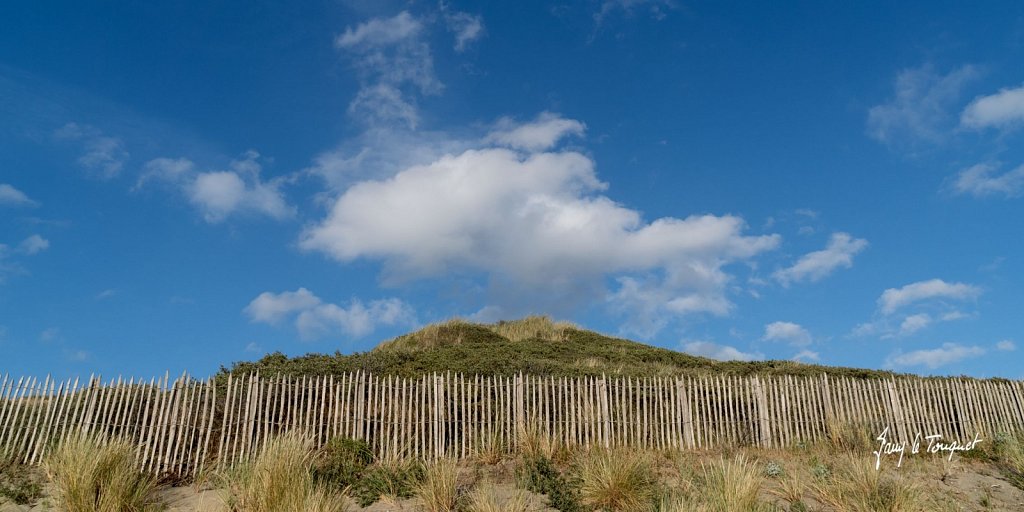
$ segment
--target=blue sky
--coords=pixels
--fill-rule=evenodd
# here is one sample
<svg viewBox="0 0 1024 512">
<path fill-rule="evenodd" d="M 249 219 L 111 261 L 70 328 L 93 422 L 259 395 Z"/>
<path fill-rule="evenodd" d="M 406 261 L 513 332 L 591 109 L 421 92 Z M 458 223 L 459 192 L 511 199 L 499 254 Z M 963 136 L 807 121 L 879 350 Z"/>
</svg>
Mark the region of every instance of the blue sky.
<svg viewBox="0 0 1024 512">
<path fill-rule="evenodd" d="M 1024 266 L 1021 208 L 1024 189 L 1024 7 L 1016 2 L 793 3 L 789 4 L 615 0 L 549 4 L 526 2 L 398 2 L 355 0 L 300 2 L 4 2 L 0 12 L 0 371 L 54 375 L 212 373 L 221 365 L 275 351 L 352 353 L 424 324 L 456 316 L 490 322 L 536 312 L 656 345 L 722 359 L 785 359 L 923 373 L 1022 378 Z"/>
</svg>

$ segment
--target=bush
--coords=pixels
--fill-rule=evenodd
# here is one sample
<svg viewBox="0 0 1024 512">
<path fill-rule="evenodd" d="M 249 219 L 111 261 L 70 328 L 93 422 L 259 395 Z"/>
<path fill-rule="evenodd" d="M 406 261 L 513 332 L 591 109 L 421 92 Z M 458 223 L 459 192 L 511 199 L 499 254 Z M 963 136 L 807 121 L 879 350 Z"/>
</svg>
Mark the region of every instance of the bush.
<svg viewBox="0 0 1024 512">
<path fill-rule="evenodd" d="M 596 450 L 582 457 L 578 464 L 578 470 L 581 482 L 580 491 L 581 504 L 596 510 L 634 512 L 650 510 L 657 496 L 656 482 L 650 464 L 644 456 L 634 451 L 624 450 Z"/>
<path fill-rule="evenodd" d="M 53 496 L 60 510 L 67 512 L 111 512 L 159 510 L 153 498 L 155 483 L 153 478 L 140 472 L 137 468 L 134 448 L 129 442 L 117 440 L 102 446 L 97 440 L 81 435 L 73 435 L 61 442 L 44 462 L 44 469 L 53 484 Z"/>
<path fill-rule="evenodd" d="M 253 463 L 229 473 L 226 480 L 229 495 L 226 501 L 230 510 L 237 512 L 343 512 L 347 507 L 347 501 L 339 494 L 329 492 L 315 482 L 311 466 L 312 452 L 309 441 L 295 434 L 287 434 L 270 441 L 261 451 Z"/>
<path fill-rule="evenodd" d="M 313 476 L 317 482 L 327 487 L 343 491 L 357 484 L 373 460 L 373 454 L 369 446 L 366 442 L 349 438 L 332 438 L 319 452 L 313 461 Z"/>
<path fill-rule="evenodd" d="M 407 460 L 374 465 L 367 469 L 360 480 L 350 491 L 361 507 L 366 507 L 378 501 L 382 497 L 387 497 L 395 499 L 413 497 L 417 484 L 424 478 L 424 470 L 421 464 L 416 461 Z"/>
<path fill-rule="evenodd" d="M 38 477 L 28 466 L 18 463 L 15 459 L 6 460 L 0 457 L 0 497 L 21 505 L 35 503 L 42 495 L 42 487 Z"/>
<path fill-rule="evenodd" d="M 517 478 L 521 486 L 530 491 L 546 495 L 550 506 L 563 512 L 576 512 L 581 510 L 579 491 L 579 479 L 568 479 L 556 469 L 550 459 L 542 456 L 533 457 L 524 457 L 522 466 L 517 469 Z"/>
</svg>

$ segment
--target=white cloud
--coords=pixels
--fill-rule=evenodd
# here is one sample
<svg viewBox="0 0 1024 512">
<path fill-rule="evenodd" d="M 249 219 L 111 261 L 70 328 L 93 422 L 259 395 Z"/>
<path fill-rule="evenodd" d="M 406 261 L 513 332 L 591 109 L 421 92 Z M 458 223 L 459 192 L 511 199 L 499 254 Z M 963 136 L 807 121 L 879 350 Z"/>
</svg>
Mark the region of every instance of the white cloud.
<svg viewBox="0 0 1024 512">
<path fill-rule="evenodd" d="M 723 361 L 735 360 L 740 361 L 751 361 L 764 359 L 764 355 L 757 352 L 746 353 L 739 350 L 734 347 L 726 345 L 720 345 L 712 342 L 700 341 L 694 341 L 692 342 L 685 342 L 681 345 L 683 351 L 692 355 Z"/>
<path fill-rule="evenodd" d="M 811 334 L 803 327 L 796 323 L 780 321 L 777 321 L 766 325 L 764 334 L 762 339 L 768 341 L 780 341 L 788 343 L 794 346 L 805 346 L 811 344 L 813 340 Z"/>
<path fill-rule="evenodd" d="M 979 72 L 972 66 L 964 66 L 944 75 L 938 74 L 929 64 L 922 67 L 902 70 L 896 78 L 894 96 L 886 103 L 875 106 L 869 110 L 867 124 L 868 135 L 886 144 L 903 144 L 921 141 L 932 143 L 941 142 L 952 127 L 950 108 L 959 98 L 965 85 L 977 77 Z"/>
<path fill-rule="evenodd" d="M 360 24 L 354 28 L 348 27 L 343 34 L 337 37 L 335 42 L 338 47 L 349 48 L 364 46 L 374 47 L 392 45 L 415 36 L 423 29 L 422 23 L 405 10 L 391 18 L 376 18 Z"/>
<path fill-rule="evenodd" d="M 644 222 L 639 212 L 622 206 L 600 193 L 608 186 L 597 179 L 592 160 L 577 151 L 523 153 L 500 148 L 485 147 L 442 156 L 431 164 L 411 166 L 387 179 L 356 181 L 337 198 L 327 217 L 301 234 L 300 248 L 324 252 L 342 263 L 361 258 L 382 261 L 387 284 L 412 279 L 446 277 L 462 273 L 483 273 L 493 282 L 503 282 L 530 292 L 532 297 L 589 295 L 602 289 L 608 277 L 618 282 L 621 290 L 608 296 L 611 307 L 625 315 L 655 299 L 655 316 L 678 316 L 695 312 L 725 313 L 730 306 L 724 292 L 730 277 L 722 268 L 733 262 L 747 260 L 778 245 L 779 236 L 744 236 L 744 220 L 733 216 L 696 215 L 681 219 L 669 217 Z"/>
<path fill-rule="evenodd" d="M 17 251 L 23 254 L 30 255 L 34 255 L 50 247 L 50 243 L 48 240 L 37 234 L 33 234 L 19 243 Z"/>
<path fill-rule="evenodd" d="M 675 8 L 675 2 L 672 0 L 607 0 L 602 3 L 600 10 L 594 14 L 594 20 L 599 27 L 612 13 L 620 11 L 631 17 L 636 10 L 642 9 L 646 10 L 651 17 L 657 20 L 663 19 L 666 15 L 666 11 Z"/>
<path fill-rule="evenodd" d="M 926 313 L 917 314 L 908 316 L 901 323 L 898 334 L 900 336 L 908 336 L 926 327 L 932 323 L 932 317 Z"/>
<path fill-rule="evenodd" d="M 799 361 L 816 362 L 820 360 L 820 353 L 808 350 L 802 350 L 792 357 L 794 361 Z"/>
<path fill-rule="evenodd" d="M 97 300 L 104 300 L 113 297 L 117 294 L 117 291 L 113 289 L 106 289 L 97 294 L 95 298 Z"/>
<path fill-rule="evenodd" d="M 305 288 L 300 288 L 294 292 L 287 292 L 277 293 L 265 292 L 256 297 L 244 310 L 252 321 L 273 324 L 277 324 L 282 320 L 293 313 L 309 309 L 321 304 L 321 300 Z"/>
<path fill-rule="evenodd" d="M 423 22 L 413 16 L 406 10 L 391 18 L 376 18 L 347 29 L 335 41 L 336 47 L 351 56 L 361 83 L 361 89 L 349 107 L 349 112 L 372 126 L 386 125 L 397 122 L 410 128 L 415 128 L 418 120 L 415 103 L 410 96 L 409 86 L 422 94 L 439 94 L 444 86 L 435 76 L 431 51 L 423 35 Z"/>
<path fill-rule="evenodd" d="M 1007 351 L 1007 352 L 1016 350 L 1016 346 L 1014 342 L 1008 339 L 1000 341 L 996 344 L 996 349 L 1000 351 Z"/>
<path fill-rule="evenodd" d="M 899 288 L 892 288 L 885 290 L 879 298 L 878 303 L 882 313 L 888 315 L 903 307 L 913 303 L 931 299 L 942 299 L 967 300 L 975 298 L 981 294 L 981 289 L 975 286 L 963 283 L 948 283 L 940 279 L 932 279 L 927 281 L 916 282 Z"/>
<path fill-rule="evenodd" d="M 828 244 L 825 249 L 809 253 L 801 257 L 793 266 L 773 272 L 773 277 L 786 287 L 792 282 L 817 281 L 827 276 L 840 267 L 848 268 L 852 267 L 854 256 L 868 246 L 868 242 L 863 239 L 856 239 L 845 233 L 839 232 L 832 235 Z"/>
<path fill-rule="evenodd" d="M 245 346 L 244 351 L 250 353 L 254 353 L 259 354 L 264 352 L 263 348 L 255 342 L 250 342 Z"/>
<path fill-rule="evenodd" d="M 965 127 L 978 128 L 994 127 L 1005 128 L 1017 125 L 1024 121 L 1024 85 L 1014 88 L 1005 88 L 992 95 L 976 98 L 965 108 L 961 115 L 961 122 Z"/>
<path fill-rule="evenodd" d="M 326 303 L 305 288 L 300 288 L 294 292 L 271 293 L 265 292 L 256 297 L 243 311 L 254 322 L 277 324 L 287 318 L 294 317 L 294 324 L 302 340 L 311 340 L 331 336 L 335 337 L 339 334 L 353 338 L 362 337 L 372 332 L 379 326 L 402 325 L 411 325 L 415 323 L 415 314 L 411 306 L 397 298 L 392 298 L 372 301 L 366 304 L 359 300 L 352 300 L 347 308 L 331 303 Z"/>
<path fill-rule="evenodd" d="M 970 358 L 978 357 L 985 354 L 985 349 L 977 346 L 967 346 L 951 343 L 944 343 L 940 348 L 920 350 L 905 353 L 899 352 L 894 353 L 887 358 L 885 364 L 889 367 L 901 367 L 922 366 L 933 369 Z"/>
<path fill-rule="evenodd" d="M 77 161 L 79 165 L 96 173 L 100 178 L 109 179 L 119 174 L 130 155 L 125 149 L 122 140 L 116 137 L 107 136 L 101 131 L 91 126 L 69 122 L 55 132 L 55 137 L 60 140 L 75 141 L 81 145 L 82 153 Z"/>
<path fill-rule="evenodd" d="M 58 327 L 50 327 L 45 329 L 41 332 L 39 337 L 42 342 L 48 343 L 60 340 L 62 338 L 60 330 Z"/>
<path fill-rule="evenodd" d="M 363 87 L 349 105 L 348 109 L 349 113 L 371 121 L 375 124 L 383 124 L 394 121 L 399 121 L 414 130 L 419 125 L 419 116 L 417 106 L 403 96 L 402 92 L 397 88 L 388 84 L 376 84 Z"/>
<path fill-rule="evenodd" d="M 466 48 L 468 44 L 482 37 L 485 32 L 482 18 L 478 15 L 472 15 L 468 13 L 459 11 L 453 11 L 446 2 L 441 1 L 440 7 L 447 29 L 455 35 L 456 40 L 454 48 L 457 52 L 463 52 Z"/>
<path fill-rule="evenodd" d="M 485 142 L 493 143 L 497 145 L 534 152 L 547 150 L 553 147 L 563 138 L 570 135 L 582 136 L 586 127 L 581 121 L 566 119 L 557 114 L 542 111 L 533 122 L 519 123 L 510 118 L 503 118 L 499 120 L 494 130 L 485 138 Z"/>
<path fill-rule="evenodd" d="M 997 175 L 1000 165 L 991 163 L 982 163 L 970 167 L 959 172 L 952 184 L 953 191 L 958 194 L 968 194 L 978 197 L 1001 195 L 1005 197 L 1018 197 L 1024 190 L 1024 165 Z"/>
<path fill-rule="evenodd" d="M 218 223 L 235 214 L 254 214 L 267 216 L 279 220 L 290 218 L 295 215 L 295 209 L 287 204 L 280 189 L 286 178 L 263 181 L 260 176 L 262 167 L 259 161 L 259 153 L 249 150 L 240 159 L 232 161 L 227 170 L 196 172 L 196 166 L 187 159 L 156 158 L 145 164 L 144 171 L 135 188 L 137 189 L 147 182 L 154 180 L 166 181 L 178 187 L 189 200 L 203 215 L 207 222 Z"/>
<path fill-rule="evenodd" d="M 39 203 L 31 199 L 25 194 L 11 185 L 4 183 L 0 183 L 0 206 L 23 207 L 36 207 Z"/>
</svg>

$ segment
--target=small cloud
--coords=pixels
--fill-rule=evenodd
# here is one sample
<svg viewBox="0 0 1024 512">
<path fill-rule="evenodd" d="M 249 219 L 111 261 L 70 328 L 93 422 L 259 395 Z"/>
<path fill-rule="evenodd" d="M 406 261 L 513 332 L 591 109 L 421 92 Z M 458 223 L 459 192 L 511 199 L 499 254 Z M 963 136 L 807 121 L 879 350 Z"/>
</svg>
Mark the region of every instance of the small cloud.
<svg viewBox="0 0 1024 512">
<path fill-rule="evenodd" d="M 244 352 L 260 354 L 265 352 L 260 345 L 255 342 L 251 342 L 246 345 Z"/>
<path fill-rule="evenodd" d="M 740 361 L 747 361 L 760 360 L 764 359 L 764 355 L 756 352 L 746 353 L 727 345 L 720 345 L 715 343 L 703 341 L 694 341 L 682 343 L 682 350 L 687 353 L 693 355 L 723 361 L 735 360 Z"/>
<path fill-rule="evenodd" d="M 806 329 L 798 324 L 790 322 L 777 321 L 767 325 L 762 339 L 766 341 L 782 341 L 794 346 L 805 346 L 812 343 L 812 337 Z"/>
<path fill-rule="evenodd" d="M 600 10 L 593 15 L 595 23 L 599 27 L 606 21 L 608 17 L 618 12 L 620 12 L 627 16 L 632 16 L 638 10 L 645 11 L 649 14 L 651 18 L 657 21 L 664 19 L 667 15 L 667 11 L 675 8 L 677 4 L 672 0 L 607 0 L 602 3 Z"/>
<path fill-rule="evenodd" d="M 56 341 L 61 340 L 61 335 L 59 327 L 50 327 L 45 329 L 40 333 L 39 338 L 41 342 L 48 343 Z"/>
<path fill-rule="evenodd" d="M 46 239 L 37 234 L 33 234 L 24 240 L 18 245 L 17 250 L 19 252 L 26 255 L 34 255 L 50 247 L 50 242 Z"/>
<path fill-rule="evenodd" d="M 361 46 L 375 47 L 392 45 L 416 36 L 423 28 L 422 23 L 411 15 L 408 11 L 404 11 L 391 18 L 376 18 L 360 24 L 355 27 L 346 28 L 345 32 L 336 38 L 335 43 L 338 48 L 351 48 Z"/>
<path fill-rule="evenodd" d="M 904 319 L 900 326 L 898 336 L 908 336 L 926 327 L 932 323 L 931 315 L 924 313 L 909 316 Z"/>
<path fill-rule="evenodd" d="M 981 163 L 963 170 L 956 176 L 951 185 L 953 192 L 960 195 L 969 195 L 979 198 L 993 196 L 1001 196 L 1007 198 L 1019 197 L 1024 190 L 1024 165 L 997 175 L 999 165 L 991 163 Z"/>
<path fill-rule="evenodd" d="M 70 122 L 54 132 L 54 136 L 59 140 L 72 141 L 80 145 L 82 153 L 76 162 L 81 166 L 95 173 L 102 179 L 111 179 L 119 174 L 130 155 L 125 149 L 121 139 L 108 136 L 94 127 Z"/>
<path fill-rule="evenodd" d="M 194 164 L 188 159 L 159 158 L 151 160 L 144 165 L 144 172 L 133 189 L 138 190 L 149 181 L 157 180 L 175 185 L 203 215 L 208 223 L 219 223 L 231 215 L 248 213 L 268 216 L 280 221 L 295 216 L 295 208 L 288 205 L 280 189 L 287 179 L 279 178 L 264 182 L 260 176 L 262 169 L 259 152 L 251 150 L 246 152 L 238 159 L 231 161 L 227 169 L 202 172 L 197 172 Z"/>
<path fill-rule="evenodd" d="M 0 183 L 0 206 L 17 207 L 38 207 L 39 203 L 31 199 L 21 191 L 6 183 Z"/>
<path fill-rule="evenodd" d="M 940 279 L 931 279 L 931 280 L 912 283 L 899 288 L 892 288 L 885 290 L 879 298 L 878 303 L 882 313 L 888 315 L 901 308 L 916 302 L 933 299 L 969 300 L 975 298 L 981 294 L 981 289 L 975 286 L 963 283 L 948 283 Z"/>
<path fill-rule="evenodd" d="M 103 300 L 108 299 L 116 295 L 116 290 L 112 289 L 106 289 L 97 294 L 95 297 L 96 300 Z"/>
<path fill-rule="evenodd" d="M 953 343 L 944 343 L 940 348 L 920 350 L 905 353 L 895 352 L 886 359 L 885 363 L 887 367 L 903 367 L 922 366 L 932 369 L 962 361 L 966 359 L 978 357 L 985 354 L 986 350 L 977 346 L 965 346 Z"/>
<path fill-rule="evenodd" d="M 888 102 L 873 107 L 868 111 L 867 132 L 873 138 L 888 145 L 913 145 L 919 142 L 937 143 L 945 139 L 950 131 L 955 128 L 949 110 L 960 97 L 964 87 L 979 76 L 978 70 L 971 66 L 964 66 L 945 74 L 939 74 L 929 64 L 922 67 L 902 70 L 897 77 L 894 86 L 894 95 Z"/>
<path fill-rule="evenodd" d="M 83 362 L 88 360 L 92 355 L 87 351 L 79 349 L 69 349 L 65 348 L 62 351 L 64 358 L 69 361 L 76 362 Z"/>
<path fill-rule="evenodd" d="M 529 151 L 541 151 L 549 149 L 556 145 L 558 141 L 567 136 L 582 136 L 586 128 L 585 124 L 576 120 L 563 118 L 558 114 L 547 112 L 541 112 L 533 122 L 519 123 L 510 118 L 503 118 L 498 121 L 494 130 L 483 140 L 486 142 Z"/>
<path fill-rule="evenodd" d="M 446 2 L 442 1 L 440 7 L 447 29 L 455 35 L 456 41 L 454 48 L 457 52 L 463 52 L 466 48 L 468 44 L 482 37 L 485 32 L 482 17 L 478 15 L 474 15 L 464 12 L 451 10 L 450 6 Z"/>
<path fill-rule="evenodd" d="M 415 313 L 411 306 L 397 298 L 375 300 L 365 304 L 357 299 L 352 300 L 347 307 L 325 302 L 304 288 L 300 288 L 294 292 L 271 293 L 266 291 L 257 297 L 242 311 L 254 322 L 277 324 L 285 319 L 294 317 L 294 323 L 301 339 L 311 340 L 338 333 L 354 338 L 362 337 L 376 330 L 379 326 L 410 325 L 415 323 Z"/>
<path fill-rule="evenodd" d="M 825 249 L 809 253 L 801 257 L 795 264 L 790 267 L 776 271 L 771 275 L 784 286 L 788 286 L 790 283 L 806 281 L 814 282 L 822 279 L 840 267 L 847 268 L 853 267 L 853 257 L 868 246 L 867 240 L 854 238 L 846 233 L 839 232 L 832 235 L 828 244 Z"/>
<path fill-rule="evenodd" d="M 1005 128 L 1015 127 L 1024 122 L 1024 84 L 1016 88 L 1005 88 L 992 95 L 976 98 L 966 107 L 961 115 L 961 123 L 964 127 L 979 129 L 990 127 Z"/>
<path fill-rule="evenodd" d="M 820 360 L 820 356 L 818 352 L 807 350 L 802 350 L 792 357 L 794 361 L 799 361 L 816 362 Z"/>
<path fill-rule="evenodd" d="M 1000 341 L 996 344 L 996 349 L 1000 351 L 1010 352 L 1016 350 L 1016 346 L 1014 342 L 1008 339 Z"/>
</svg>

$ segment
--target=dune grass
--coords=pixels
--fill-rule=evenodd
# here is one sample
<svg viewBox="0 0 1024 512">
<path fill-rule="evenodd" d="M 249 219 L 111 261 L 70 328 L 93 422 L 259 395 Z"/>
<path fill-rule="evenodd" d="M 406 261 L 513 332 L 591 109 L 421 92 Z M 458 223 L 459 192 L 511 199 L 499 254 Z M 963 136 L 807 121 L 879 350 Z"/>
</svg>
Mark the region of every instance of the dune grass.
<svg viewBox="0 0 1024 512">
<path fill-rule="evenodd" d="M 253 463 L 227 472 L 224 481 L 227 491 L 225 503 L 231 512 L 344 512 L 347 508 L 347 499 L 340 494 L 329 491 L 314 481 L 313 469 L 313 452 L 309 441 L 297 434 L 286 434 L 270 441 L 263 449 Z"/>
<path fill-rule="evenodd" d="M 453 460 L 443 459 L 429 465 L 425 468 L 424 477 L 416 487 L 416 496 L 421 500 L 423 508 L 428 512 L 454 512 L 458 507 L 462 499 L 458 484 L 458 468 Z"/>
<path fill-rule="evenodd" d="M 138 512 L 160 510 L 153 496 L 156 484 L 153 478 L 140 472 L 136 464 L 135 448 L 125 441 L 115 440 L 105 444 L 85 435 L 73 435 L 56 446 L 44 461 L 44 469 L 52 484 L 52 496 L 59 511 L 66 512 L 116 512 L 129 511 Z"/>
<path fill-rule="evenodd" d="M 589 509 L 607 511 L 638 512 L 650 510 L 658 497 L 657 482 L 648 457 L 642 452 L 630 450 L 609 450 L 595 449 L 588 454 L 582 455 L 578 463 L 578 472 L 580 480 L 580 503 Z"/>
</svg>

